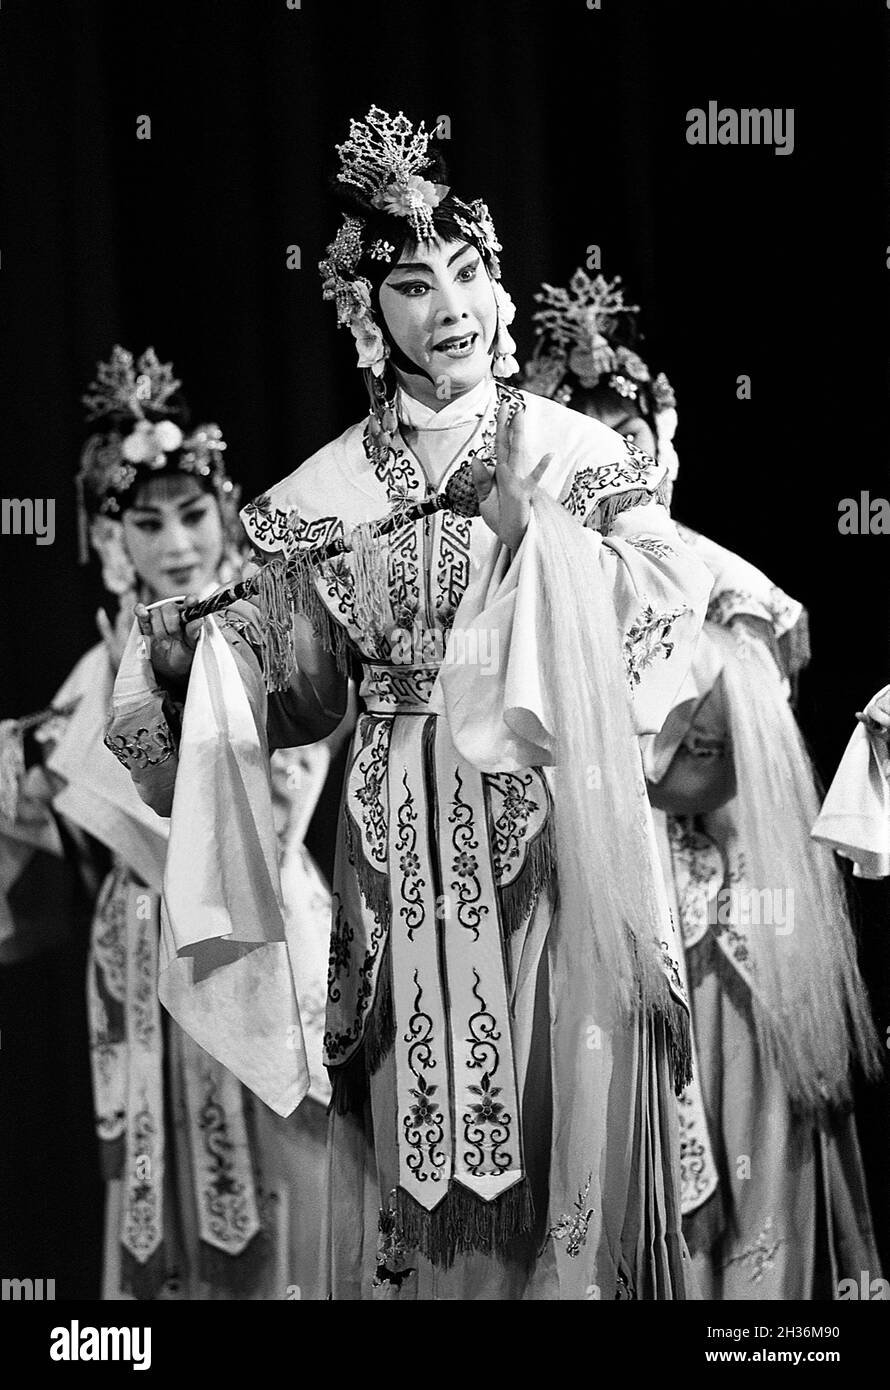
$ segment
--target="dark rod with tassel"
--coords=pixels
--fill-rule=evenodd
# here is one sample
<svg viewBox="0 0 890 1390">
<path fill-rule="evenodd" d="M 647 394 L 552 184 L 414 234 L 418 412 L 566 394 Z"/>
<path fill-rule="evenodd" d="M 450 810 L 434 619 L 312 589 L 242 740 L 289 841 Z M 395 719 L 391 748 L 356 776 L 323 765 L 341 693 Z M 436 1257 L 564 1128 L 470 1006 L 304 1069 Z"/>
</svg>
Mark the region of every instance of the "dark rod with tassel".
<svg viewBox="0 0 890 1390">
<path fill-rule="evenodd" d="M 479 514 L 478 498 L 470 464 L 468 461 L 452 476 L 443 492 L 433 498 L 413 504 L 394 513 L 376 525 L 376 534 L 381 537 L 404 525 L 411 524 L 441 510 L 450 510 L 463 517 L 470 518 Z M 238 600 L 250 597 L 259 587 L 261 570 L 249 578 L 219 590 L 205 600 L 184 607 L 181 615 L 183 623 L 194 621 L 226 608 Z M 340 536 L 326 543 L 302 550 L 292 563 L 295 568 L 320 564 L 350 550 L 350 542 Z"/>
</svg>

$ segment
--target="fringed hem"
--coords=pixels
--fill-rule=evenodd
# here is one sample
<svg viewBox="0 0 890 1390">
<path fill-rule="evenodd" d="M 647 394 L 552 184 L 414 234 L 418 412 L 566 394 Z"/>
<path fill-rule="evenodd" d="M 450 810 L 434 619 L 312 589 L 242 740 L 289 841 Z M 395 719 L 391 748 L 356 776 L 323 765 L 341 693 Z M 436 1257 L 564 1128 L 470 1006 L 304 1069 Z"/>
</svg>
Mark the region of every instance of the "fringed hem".
<svg viewBox="0 0 890 1390">
<path fill-rule="evenodd" d="M 757 1049 L 761 1057 L 778 1071 L 786 1088 L 790 1106 L 796 1115 L 806 1117 L 816 1123 L 830 1112 L 848 1111 L 852 1103 L 852 1058 L 846 1078 L 830 1093 L 815 1079 L 803 1090 L 803 1079 L 794 1068 L 786 1037 L 777 1022 L 770 1017 L 751 982 L 735 963 L 728 946 L 724 946 L 720 938 L 704 938 L 710 943 L 715 967 L 721 984 L 737 1009 L 748 1019 Z M 703 958 L 700 968 L 703 972 L 707 967 L 707 958 Z"/>
<path fill-rule="evenodd" d="M 395 1040 L 395 1020 L 389 947 L 387 942 L 382 948 L 382 955 L 375 994 L 358 1048 L 347 1061 L 335 1067 L 328 1067 L 332 1089 L 330 1108 L 336 1113 L 342 1115 L 358 1113 L 363 1109 L 367 1097 L 369 1076 L 375 1074 L 392 1050 Z"/>
<path fill-rule="evenodd" d="M 590 527 L 599 531 L 604 537 L 610 534 L 615 518 L 620 514 L 634 507 L 647 504 L 656 501 L 667 507 L 669 503 L 670 492 L 669 481 L 665 479 L 652 491 L 643 488 L 629 490 L 604 499 L 594 507 L 590 519 L 586 524 Z"/>
<path fill-rule="evenodd" d="M 299 564 L 299 553 L 295 560 L 291 560 L 288 567 L 288 587 L 293 608 L 309 620 L 315 634 L 320 640 L 324 650 L 333 656 L 338 671 L 345 676 L 349 674 L 348 663 L 349 641 L 346 629 L 335 620 L 319 596 L 316 586 L 317 570 L 308 562 Z"/>
<path fill-rule="evenodd" d="M 162 1242 L 145 1263 L 140 1263 L 126 1247 L 121 1247 L 121 1269 L 120 1278 L 122 1291 L 141 1301 L 147 1301 L 156 1299 L 167 1280 L 168 1274 L 165 1246 Z"/>
<path fill-rule="evenodd" d="M 504 936 L 507 940 L 528 921 L 534 910 L 541 891 L 549 886 L 554 886 L 556 870 L 556 849 L 551 816 L 527 848 L 525 863 L 515 879 L 500 888 L 501 921 Z"/>
<path fill-rule="evenodd" d="M 692 1080 L 693 1056 L 691 1026 L 687 1009 L 675 999 L 664 1007 L 664 1019 L 669 1057 L 671 1066 L 675 1093 L 679 1096 Z"/>
<path fill-rule="evenodd" d="M 366 1056 L 367 1071 L 370 1076 L 375 1074 L 394 1047 L 396 1029 L 392 983 L 392 965 L 388 940 L 383 947 L 374 1000 L 366 1025 L 363 1038 L 363 1046 Z"/>
<path fill-rule="evenodd" d="M 288 687 L 295 673 L 295 657 L 292 638 L 293 624 L 293 611 L 288 590 L 286 560 L 278 557 L 261 566 L 255 578 L 256 594 L 261 616 L 260 630 L 261 634 L 260 660 L 268 692 L 280 691 Z"/>
<path fill-rule="evenodd" d="M 200 1279 L 218 1290 L 237 1296 L 245 1296 L 257 1291 L 268 1263 L 270 1244 L 268 1235 L 260 1230 L 250 1241 L 244 1250 L 238 1255 L 229 1254 L 203 1241 L 199 1241 L 198 1271 Z"/>
<path fill-rule="evenodd" d="M 388 875 L 374 868 L 368 861 L 363 851 L 361 832 L 348 806 L 344 808 L 344 832 L 347 852 L 350 865 L 354 870 L 362 899 L 386 932 L 391 922 L 391 905 Z"/>
<path fill-rule="evenodd" d="M 477 1252 L 489 1255 L 506 1253 L 507 1246 L 515 1238 L 529 1233 L 534 1223 L 534 1208 L 529 1182 L 525 1178 L 493 1201 L 486 1202 L 459 1184 L 452 1182 L 446 1196 L 433 1211 L 426 1211 L 409 1193 L 397 1187 L 395 1197 L 396 1223 L 400 1241 L 417 1250 L 434 1264 L 445 1269 L 449 1269 L 458 1255 Z"/>
<path fill-rule="evenodd" d="M 315 586 L 316 571 L 309 562 L 301 563 L 299 554 L 288 561 L 279 556 L 262 565 L 253 580 L 260 613 L 261 644 L 260 659 L 267 689 L 270 693 L 287 689 L 296 671 L 293 633 L 294 612 L 298 612 L 308 620 L 326 652 L 332 655 L 340 674 L 348 675 L 348 636 L 344 627 L 335 621 L 322 602 Z"/>
<path fill-rule="evenodd" d="M 358 1049 L 347 1062 L 328 1069 L 331 1086 L 331 1097 L 328 1111 L 341 1116 L 362 1114 L 368 1095 L 368 1079 L 364 1048 L 361 1044 Z"/>
</svg>

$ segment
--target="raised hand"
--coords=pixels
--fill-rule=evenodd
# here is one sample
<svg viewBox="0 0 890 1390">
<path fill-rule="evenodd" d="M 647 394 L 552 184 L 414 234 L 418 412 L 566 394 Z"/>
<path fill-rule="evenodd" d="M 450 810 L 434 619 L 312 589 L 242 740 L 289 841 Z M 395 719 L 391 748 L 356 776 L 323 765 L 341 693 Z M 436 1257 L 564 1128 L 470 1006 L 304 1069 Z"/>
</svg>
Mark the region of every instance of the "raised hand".
<svg viewBox="0 0 890 1390">
<path fill-rule="evenodd" d="M 882 688 L 867 704 L 864 711 L 857 712 L 856 717 L 860 722 L 864 724 L 870 733 L 874 733 L 885 739 L 890 739 L 890 685 Z"/>
<path fill-rule="evenodd" d="M 480 513 L 488 526 L 508 549 L 515 553 L 523 539 L 529 518 L 531 498 L 553 456 L 549 452 L 532 467 L 526 438 L 524 408 L 518 411 L 510 421 L 508 402 L 502 401 L 498 411 L 495 441 L 495 465 L 493 471 L 478 457 L 472 461 L 472 471 L 479 501 Z"/>
<path fill-rule="evenodd" d="M 181 618 L 182 607 L 196 600 L 191 596 L 185 596 L 150 605 L 137 604 L 134 611 L 139 630 L 149 643 L 149 657 L 153 668 L 160 681 L 180 685 L 188 680 L 202 620 L 196 619 L 184 627 Z"/>
</svg>

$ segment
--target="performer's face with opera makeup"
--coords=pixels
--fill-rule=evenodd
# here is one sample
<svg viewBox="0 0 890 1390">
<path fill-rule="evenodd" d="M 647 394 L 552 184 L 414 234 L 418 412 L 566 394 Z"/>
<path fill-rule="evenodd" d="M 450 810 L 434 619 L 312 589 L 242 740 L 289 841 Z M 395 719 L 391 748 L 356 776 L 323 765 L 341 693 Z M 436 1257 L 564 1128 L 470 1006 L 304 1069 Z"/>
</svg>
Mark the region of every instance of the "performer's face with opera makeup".
<svg viewBox="0 0 890 1390">
<path fill-rule="evenodd" d="M 380 306 L 390 333 L 409 360 L 420 365 L 430 378 L 399 373 L 410 393 L 433 409 L 441 408 L 453 397 L 470 391 L 491 372 L 491 350 L 497 327 L 497 312 L 493 287 L 479 251 L 469 242 L 437 240 L 406 250 L 380 287 Z"/>
<path fill-rule="evenodd" d="M 138 576 L 155 600 L 187 593 L 199 593 L 213 583 L 223 555 L 224 537 L 219 506 L 215 497 L 203 490 L 195 478 L 179 475 L 169 475 L 148 481 L 141 487 L 122 517 L 125 545 Z"/>
</svg>

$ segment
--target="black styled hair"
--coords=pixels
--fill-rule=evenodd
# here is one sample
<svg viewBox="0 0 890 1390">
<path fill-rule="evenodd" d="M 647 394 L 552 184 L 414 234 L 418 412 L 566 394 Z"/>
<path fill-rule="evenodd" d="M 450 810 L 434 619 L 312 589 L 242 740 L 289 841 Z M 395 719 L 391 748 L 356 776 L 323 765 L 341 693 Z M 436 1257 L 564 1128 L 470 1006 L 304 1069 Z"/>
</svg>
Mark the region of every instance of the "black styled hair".
<svg viewBox="0 0 890 1390">
<path fill-rule="evenodd" d="M 620 369 L 615 373 L 605 371 L 595 386 L 583 386 L 568 363 L 566 369 L 567 384 L 571 387 L 571 406 L 581 409 L 586 405 L 593 406 L 598 415 L 600 410 L 642 418 L 655 432 L 655 419 L 660 409 L 655 398 L 653 380 L 635 382 L 637 393 L 633 398 L 622 395 L 609 381 L 613 374 L 621 375 Z M 645 338 L 631 315 L 624 314 L 605 317 L 602 330 L 612 348 L 624 348 L 642 357 L 641 348 Z"/>
<path fill-rule="evenodd" d="M 184 450 L 182 446 L 165 455 L 165 464 L 159 468 L 151 468 L 146 464 L 134 464 L 135 475 L 128 489 L 112 492 L 118 509 L 110 514 L 118 518 L 135 506 L 140 491 L 148 483 L 165 478 L 180 477 L 196 481 L 203 492 L 216 496 L 217 492 L 212 474 L 204 475 L 182 469 L 180 465 Z M 108 413 L 101 420 L 102 428 L 90 434 L 98 448 L 118 452 L 122 438 L 133 432 L 136 422 L 132 413 L 123 410 Z M 191 420 L 190 408 L 180 391 L 168 398 L 161 409 L 147 404 L 142 407 L 145 419 L 155 424 L 168 419 L 179 427 L 185 438 L 188 434 Z M 84 502 L 88 516 L 92 518 L 100 514 L 108 493 L 96 494 L 88 484 L 84 489 Z"/>
</svg>

